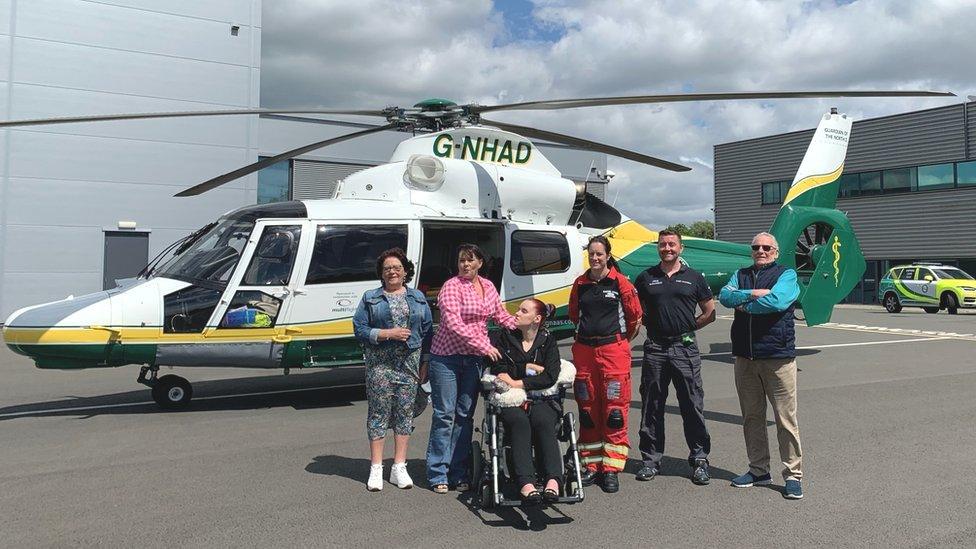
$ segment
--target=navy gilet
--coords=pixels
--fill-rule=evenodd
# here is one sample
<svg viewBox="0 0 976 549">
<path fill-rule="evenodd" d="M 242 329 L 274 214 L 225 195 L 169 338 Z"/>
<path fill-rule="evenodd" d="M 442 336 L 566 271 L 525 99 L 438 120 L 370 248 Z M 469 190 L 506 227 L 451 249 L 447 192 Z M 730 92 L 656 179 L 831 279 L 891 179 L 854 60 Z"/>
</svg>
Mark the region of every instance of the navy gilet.
<svg viewBox="0 0 976 549">
<path fill-rule="evenodd" d="M 794 307 L 792 303 L 785 311 L 766 314 L 753 314 L 736 310 L 731 330 L 732 354 L 736 356 L 754 359 L 777 358 L 792 358 L 796 357 L 795 348 Z M 740 269 L 737 273 L 738 286 L 740 290 L 771 289 L 788 268 L 775 263 L 758 270 L 750 267 Z"/>
</svg>

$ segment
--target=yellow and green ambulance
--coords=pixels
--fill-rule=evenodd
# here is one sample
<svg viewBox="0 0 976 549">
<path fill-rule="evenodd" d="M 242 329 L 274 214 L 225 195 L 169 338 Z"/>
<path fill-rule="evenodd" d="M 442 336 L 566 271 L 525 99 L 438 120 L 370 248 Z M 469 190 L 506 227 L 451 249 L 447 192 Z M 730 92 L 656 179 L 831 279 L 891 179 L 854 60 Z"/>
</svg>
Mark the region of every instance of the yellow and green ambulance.
<svg viewBox="0 0 976 549">
<path fill-rule="evenodd" d="M 889 313 L 899 313 L 904 306 L 920 307 L 930 314 L 938 313 L 940 309 L 945 309 L 950 314 L 956 314 L 959 308 L 976 308 L 976 281 L 972 276 L 958 268 L 937 263 L 917 263 L 917 264 L 892 267 L 881 280 L 878 289 L 878 299 Z"/>
</svg>

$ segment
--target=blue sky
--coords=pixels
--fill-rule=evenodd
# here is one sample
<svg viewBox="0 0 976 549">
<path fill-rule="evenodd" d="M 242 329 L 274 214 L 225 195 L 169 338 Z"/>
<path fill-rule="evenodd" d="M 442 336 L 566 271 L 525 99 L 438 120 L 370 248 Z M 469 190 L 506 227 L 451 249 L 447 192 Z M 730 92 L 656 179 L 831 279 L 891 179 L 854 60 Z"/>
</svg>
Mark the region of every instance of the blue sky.
<svg viewBox="0 0 976 549">
<path fill-rule="evenodd" d="M 505 35 L 497 39 L 494 45 L 498 46 L 516 41 L 523 42 L 556 42 L 565 35 L 566 29 L 560 26 L 539 20 L 533 16 L 534 4 L 528 0 L 493 0 L 494 10 L 502 16 L 505 26 Z"/>
</svg>

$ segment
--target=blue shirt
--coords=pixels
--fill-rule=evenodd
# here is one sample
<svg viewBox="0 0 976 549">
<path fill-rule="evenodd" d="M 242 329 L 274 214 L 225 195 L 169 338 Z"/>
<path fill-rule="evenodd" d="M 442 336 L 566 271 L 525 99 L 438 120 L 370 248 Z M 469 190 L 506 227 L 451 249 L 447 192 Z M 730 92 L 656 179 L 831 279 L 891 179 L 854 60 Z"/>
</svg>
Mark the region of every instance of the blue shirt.
<svg viewBox="0 0 976 549">
<path fill-rule="evenodd" d="M 796 271 L 792 269 L 786 269 L 766 296 L 756 299 L 751 298 L 752 290 L 740 290 L 738 283 L 738 273 L 733 273 L 728 282 L 720 291 L 719 300 L 724 306 L 731 308 L 742 306 L 745 311 L 751 314 L 767 314 L 785 311 L 792 305 L 799 295 L 799 289 Z"/>
</svg>

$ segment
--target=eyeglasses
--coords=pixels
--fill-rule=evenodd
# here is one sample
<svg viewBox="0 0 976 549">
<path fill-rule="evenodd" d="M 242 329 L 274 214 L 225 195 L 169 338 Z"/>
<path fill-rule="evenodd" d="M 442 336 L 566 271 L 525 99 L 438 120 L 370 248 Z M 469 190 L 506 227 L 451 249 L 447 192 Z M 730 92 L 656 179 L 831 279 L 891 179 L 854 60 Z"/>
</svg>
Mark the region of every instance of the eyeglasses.
<svg viewBox="0 0 976 549">
<path fill-rule="evenodd" d="M 399 272 L 403 271 L 403 267 L 399 266 L 384 266 L 382 269 L 383 272 Z"/>
<path fill-rule="evenodd" d="M 760 249 L 765 252 L 769 252 L 777 249 L 774 246 L 770 245 L 764 245 L 752 244 L 751 247 L 752 251 L 759 251 Z"/>
</svg>

